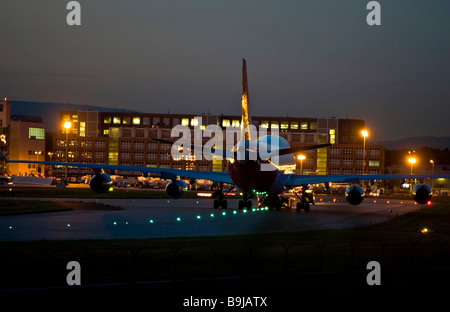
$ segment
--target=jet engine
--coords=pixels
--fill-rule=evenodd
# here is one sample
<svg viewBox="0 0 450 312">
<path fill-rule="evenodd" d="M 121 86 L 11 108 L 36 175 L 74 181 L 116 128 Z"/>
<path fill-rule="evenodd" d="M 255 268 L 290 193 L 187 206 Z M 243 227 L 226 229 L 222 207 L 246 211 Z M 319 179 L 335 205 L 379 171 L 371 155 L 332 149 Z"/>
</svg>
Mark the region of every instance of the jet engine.
<svg viewBox="0 0 450 312">
<path fill-rule="evenodd" d="M 360 186 L 356 185 L 351 185 L 353 186 L 348 187 L 345 193 L 346 201 L 352 205 L 359 205 L 363 200 L 365 195 L 364 191 Z"/>
<path fill-rule="evenodd" d="M 187 188 L 186 183 L 182 180 L 171 180 L 167 185 L 165 190 L 168 195 L 172 198 L 178 199 L 184 196 L 187 190 Z"/>
<path fill-rule="evenodd" d="M 91 179 L 89 184 L 91 189 L 95 192 L 100 194 L 106 192 L 111 188 L 112 184 L 112 180 L 110 176 L 108 174 L 104 173 L 99 173 L 101 174 L 95 174 Z"/>
<path fill-rule="evenodd" d="M 430 187 L 426 184 L 417 184 L 414 188 L 412 193 L 415 201 L 420 204 L 426 204 L 430 199 L 431 201 L 431 194 L 432 192 Z"/>
</svg>

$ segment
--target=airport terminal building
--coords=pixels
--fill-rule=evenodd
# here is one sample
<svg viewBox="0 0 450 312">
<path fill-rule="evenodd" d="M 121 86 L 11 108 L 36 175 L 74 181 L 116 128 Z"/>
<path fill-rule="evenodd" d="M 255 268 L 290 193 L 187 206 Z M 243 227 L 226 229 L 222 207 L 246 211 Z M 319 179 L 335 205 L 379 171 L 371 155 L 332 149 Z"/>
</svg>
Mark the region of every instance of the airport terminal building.
<svg viewBox="0 0 450 312">
<path fill-rule="evenodd" d="M 228 127 L 240 128 L 241 117 L 234 115 L 213 115 L 133 113 L 117 113 L 94 111 L 60 111 L 61 132 L 52 136 L 47 145 L 52 151 L 46 154 L 47 160 L 77 162 L 159 167 L 193 170 L 216 171 L 226 171 L 226 160 L 217 158 L 212 160 L 196 159 L 194 153 L 189 157 L 174 160 L 171 156 L 171 145 L 153 140 L 155 138 L 174 141 L 178 139 L 171 136 L 172 128 L 177 125 L 188 126 L 191 130 L 198 129 L 202 130 L 209 125 L 220 125 L 224 131 Z M 364 172 L 370 174 L 379 174 L 384 172 L 384 148 L 380 145 L 365 145 L 365 156 L 363 156 L 364 142 L 361 132 L 365 127 L 365 120 L 355 119 L 286 117 L 257 117 L 252 117 L 252 124 L 267 130 L 268 134 L 275 130 L 293 147 L 331 142 L 333 146 L 316 150 L 310 150 L 303 153 L 305 157 L 293 168 L 285 168 L 300 173 L 300 167 L 303 174 L 363 174 L 363 159 L 365 159 Z M 68 177 L 73 179 L 86 175 L 92 174 L 92 169 L 68 168 Z M 55 166 L 50 173 L 57 177 L 64 177 L 65 171 L 64 167 Z M 62 126 L 69 120 L 71 127 L 66 129 Z M 203 137 L 203 144 L 211 138 Z M 224 140 L 223 148 L 233 148 L 226 145 Z M 126 176 L 134 173 L 125 173 Z"/>
</svg>

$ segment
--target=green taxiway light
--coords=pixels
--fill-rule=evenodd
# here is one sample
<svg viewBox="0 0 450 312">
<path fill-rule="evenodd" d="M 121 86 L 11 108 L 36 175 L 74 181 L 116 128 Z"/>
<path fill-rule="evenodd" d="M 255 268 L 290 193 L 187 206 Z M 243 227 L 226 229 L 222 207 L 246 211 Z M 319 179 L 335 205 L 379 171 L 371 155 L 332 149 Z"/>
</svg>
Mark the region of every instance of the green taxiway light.
<svg viewBox="0 0 450 312">
<path fill-rule="evenodd" d="M 180 219 L 182 218 L 178 217 L 175 219 L 179 222 L 182 220 Z"/>
<path fill-rule="evenodd" d="M 114 220 L 113 225 L 117 225 L 117 222 L 115 221 Z"/>
<path fill-rule="evenodd" d="M 237 214 L 237 211 L 235 210 L 234 209 L 233 214 Z"/>
<path fill-rule="evenodd" d="M 213 218 L 214 218 L 214 214 L 212 213 L 209 215 Z"/>
<path fill-rule="evenodd" d="M 201 219 L 201 216 L 199 215 L 196 216 L 197 219 Z"/>
<path fill-rule="evenodd" d="M 247 209 L 243 209 L 243 213 L 247 213 Z"/>
<path fill-rule="evenodd" d="M 154 223 L 154 221 L 155 220 L 151 219 L 150 218 L 149 223 Z"/>
<path fill-rule="evenodd" d="M 226 214 L 226 212 L 222 212 L 222 215 L 225 216 Z"/>
</svg>

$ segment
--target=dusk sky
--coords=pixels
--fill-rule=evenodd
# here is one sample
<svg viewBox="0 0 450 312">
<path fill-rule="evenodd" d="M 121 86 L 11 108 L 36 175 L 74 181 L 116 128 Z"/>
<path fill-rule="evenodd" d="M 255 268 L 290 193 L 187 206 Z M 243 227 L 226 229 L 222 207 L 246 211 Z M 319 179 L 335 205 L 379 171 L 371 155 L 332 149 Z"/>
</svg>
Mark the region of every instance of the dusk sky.
<svg viewBox="0 0 450 312">
<path fill-rule="evenodd" d="M 364 119 L 371 135 L 371 140 L 380 141 L 416 136 L 450 136 L 450 0 L 381 0 L 381 26 L 369 26 L 366 21 L 368 0 L 293 1 L 238 0 L 132 1 L 81 1 L 81 26 L 69 26 L 66 22 L 68 1 L 2 0 L 0 4 L 0 96 L 13 100 L 59 102 L 131 109 L 143 112 L 182 113 L 240 114 L 241 59 L 247 59 L 249 87 L 250 115 L 265 116 L 330 117 Z"/>
</svg>

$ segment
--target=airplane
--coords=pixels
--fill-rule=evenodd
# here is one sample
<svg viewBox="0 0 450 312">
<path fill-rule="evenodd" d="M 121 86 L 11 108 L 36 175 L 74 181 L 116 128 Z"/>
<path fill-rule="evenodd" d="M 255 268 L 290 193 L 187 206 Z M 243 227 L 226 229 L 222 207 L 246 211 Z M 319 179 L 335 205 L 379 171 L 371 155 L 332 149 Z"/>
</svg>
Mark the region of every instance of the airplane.
<svg viewBox="0 0 450 312">
<path fill-rule="evenodd" d="M 230 151 L 221 150 L 213 147 L 207 152 L 227 158 L 227 172 L 189 170 L 136 166 L 47 161 L 15 160 L 8 159 L 0 149 L 0 153 L 6 163 L 24 163 L 92 168 L 94 172 L 89 184 L 91 189 L 97 193 L 107 192 L 112 186 L 112 179 L 105 171 L 124 171 L 159 174 L 161 179 L 171 179 L 165 190 L 169 197 L 177 199 L 183 197 L 187 190 L 186 184 L 180 177 L 187 178 L 193 181 L 199 179 L 210 180 L 218 186 L 214 196 L 214 208 L 227 208 L 226 192 L 223 185 L 234 185 L 243 192 L 243 199 L 239 201 L 239 209 L 251 208 L 252 203 L 250 199 L 257 193 L 260 204 L 263 200 L 270 208 L 280 209 L 283 202 L 282 194 L 285 190 L 300 186 L 303 190 L 298 198 L 297 211 L 304 210 L 308 213 L 310 205 L 314 203 L 312 197 L 306 190 L 309 184 L 323 184 L 327 185 L 331 182 L 343 182 L 351 184 L 346 190 L 345 195 L 347 202 L 353 205 L 358 205 L 363 201 L 365 193 L 362 187 L 356 184 L 361 181 L 392 180 L 450 178 L 450 175 L 421 175 L 379 174 L 333 175 L 310 175 L 288 174 L 278 169 L 279 164 L 295 163 L 294 154 L 302 151 L 321 148 L 327 148 L 333 144 L 328 143 L 311 145 L 299 147 L 291 147 L 286 139 L 275 134 L 265 135 L 256 138 L 254 133 L 248 130 L 251 125 L 249 110 L 247 73 L 246 60 L 242 59 L 242 111 L 240 127 L 240 137 L 234 148 Z M 420 204 L 425 204 L 431 199 L 432 193 L 431 189 L 426 183 L 418 183 L 413 190 L 413 199 Z M 171 141 L 154 138 L 153 140 L 165 143 L 172 144 L 172 148 L 180 148 L 175 141 Z M 195 149 L 200 147 L 190 144 L 184 144 L 182 148 Z M 266 166 L 272 166 L 269 171 Z"/>
</svg>

